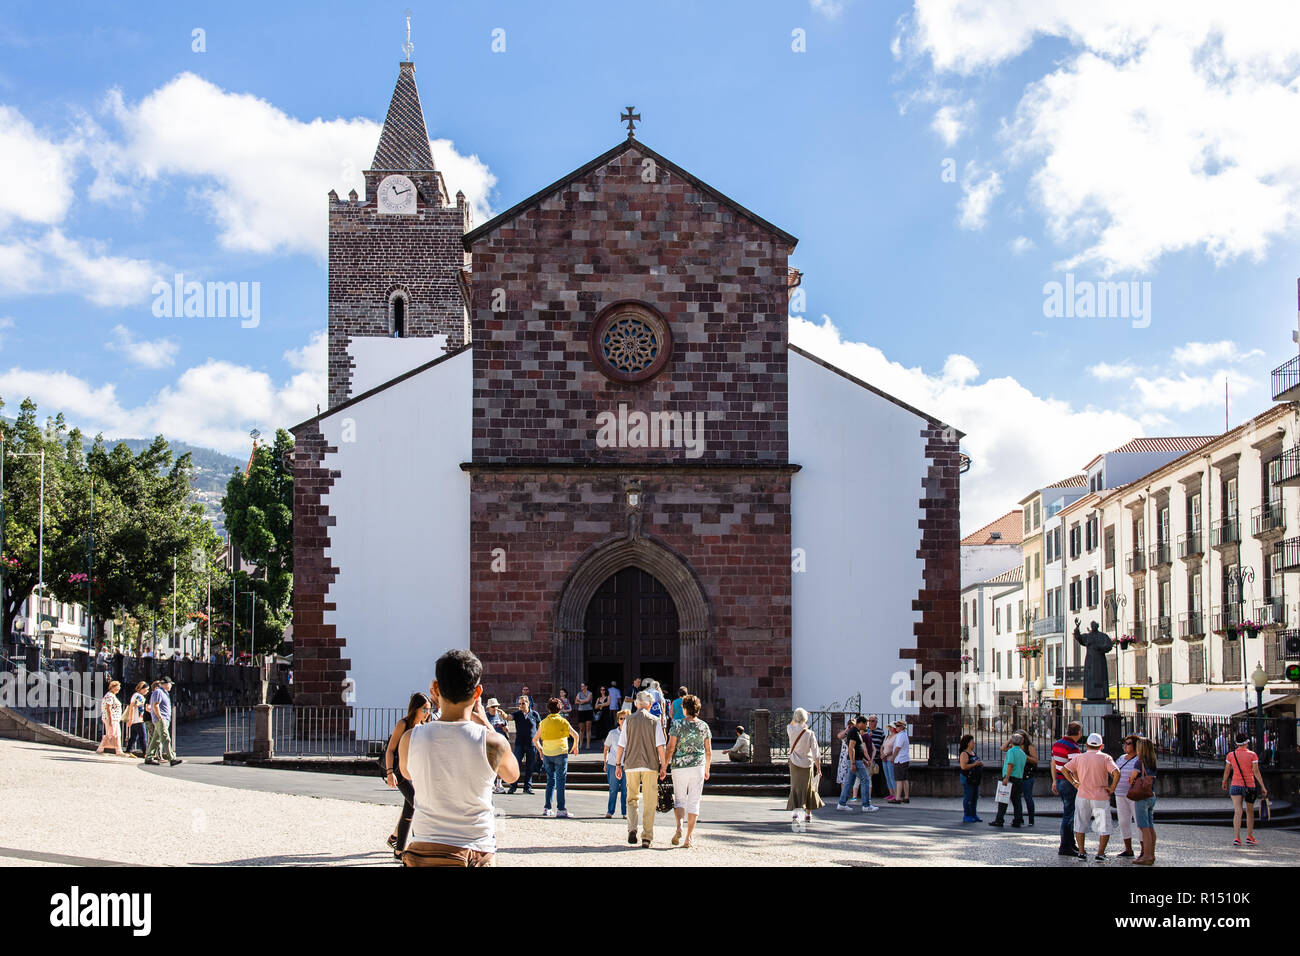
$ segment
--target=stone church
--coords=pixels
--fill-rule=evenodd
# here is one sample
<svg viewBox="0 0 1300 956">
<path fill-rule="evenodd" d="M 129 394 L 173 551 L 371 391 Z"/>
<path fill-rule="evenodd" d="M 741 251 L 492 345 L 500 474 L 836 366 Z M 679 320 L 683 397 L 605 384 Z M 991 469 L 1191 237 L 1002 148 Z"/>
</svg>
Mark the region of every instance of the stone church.
<svg viewBox="0 0 1300 956">
<path fill-rule="evenodd" d="M 821 708 L 860 693 L 865 706 L 888 711 L 899 671 L 959 670 L 958 431 L 787 342 L 794 237 L 641 142 L 632 128 L 619 143 L 480 226 L 434 164 L 412 63 L 403 61 L 362 197 L 329 195 L 328 409 L 296 427 L 294 658 L 296 704 L 403 707 L 411 691 L 427 688 L 438 654 L 466 644 L 484 661 L 486 692 L 509 702 L 526 683 L 537 696 L 653 676 L 669 689 L 684 683 L 705 702 L 708 717 L 747 722 L 752 708 Z"/>
</svg>

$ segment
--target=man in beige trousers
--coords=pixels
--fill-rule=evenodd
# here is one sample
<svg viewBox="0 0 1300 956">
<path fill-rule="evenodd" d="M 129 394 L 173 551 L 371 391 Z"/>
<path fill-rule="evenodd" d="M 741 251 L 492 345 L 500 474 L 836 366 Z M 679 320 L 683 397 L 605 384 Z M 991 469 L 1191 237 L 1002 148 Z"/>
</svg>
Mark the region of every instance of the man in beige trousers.
<svg viewBox="0 0 1300 956">
<path fill-rule="evenodd" d="M 661 721 L 649 712 L 654 696 L 645 690 L 635 696 L 636 711 L 623 722 L 617 747 L 616 764 L 616 777 L 627 780 L 629 812 L 628 817 L 628 844 L 637 844 L 637 806 L 641 805 L 641 844 L 644 849 L 651 846 L 658 799 L 658 782 L 666 777 L 667 771 L 665 755 L 666 739 Z"/>
</svg>

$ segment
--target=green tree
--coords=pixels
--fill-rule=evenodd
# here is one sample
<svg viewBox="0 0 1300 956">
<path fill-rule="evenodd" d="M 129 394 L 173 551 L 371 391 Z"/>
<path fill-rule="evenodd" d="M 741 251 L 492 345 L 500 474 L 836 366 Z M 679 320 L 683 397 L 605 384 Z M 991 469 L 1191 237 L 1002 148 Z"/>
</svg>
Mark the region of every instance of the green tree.
<svg viewBox="0 0 1300 956">
<path fill-rule="evenodd" d="M 202 542 L 202 507 L 188 502 L 191 466 L 188 454 L 174 459 L 167 441 L 158 435 L 149 446 L 134 456 L 124 443 L 108 451 L 98 438 L 89 455 L 90 471 L 96 483 L 95 552 L 95 592 L 104 607 L 124 611 L 139 619 L 142 631 L 152 634 L 157 626 L 170 628 L 170 601 L 175 573 L 177 586 L 193 589 L 192 550 Z"/>
<path fill-rule="evenodd" d="M 256 619 L 255 645 L 259 651 L 273 651 L 280 643 L 291 618 L 293 567 L 293 478 L 288 461 L 293 449 L 293 439 L 285 429 L 278 429 L 273 444 L 255 447 L 247 472 L 235 472 L 230 479 L 222 503 L 226 526 L 245 558 L 258 568 L 252 575 L 240 571 L 236 583 L 236 640 L 244 647 L 240 634 L 247 639 L 251 618 L 247 595 L 253 593 Z"/>
<path fill-rule="evenodd" d="M 75 518 L 75 503 L 84 462 L 81 432 L 69 430 L 61 414 L 40 425 L 35 404 L 28 398 L 21 403 L 19 413 L 12 427 L 4 430 L 3 546 L 0 572 L 4 585 L 4 599 L 0 609 L 0 625 L 7 636 L 21 607 L 40 583 L 42 558 L 45 593 L 60 598 L 71 575 L 84 568 L 84 557 L 77 557 L 78 528 Z M 39 632 L 39 619 L 27 623 L 29 634 Z"/>
</svg>

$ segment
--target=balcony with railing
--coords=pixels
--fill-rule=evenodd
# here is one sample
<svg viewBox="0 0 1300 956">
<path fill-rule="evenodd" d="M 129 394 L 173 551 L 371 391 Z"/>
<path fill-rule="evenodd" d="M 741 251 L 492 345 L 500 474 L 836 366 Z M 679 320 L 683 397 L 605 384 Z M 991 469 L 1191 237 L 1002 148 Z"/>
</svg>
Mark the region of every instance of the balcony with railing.
<svg viewBox="0 0 1300 956">
<path fill-rule="evenodd" d="M 1213 523 L 1211 531 L 1211 544 L 1213 548 L 1220 548 L 1240 543 L 1240 521 L 1236 515 L 1222 518 Z"/>
<path fill-rule="evenodd" d="M 969 640 L 971 633 L 971 627 L 968 625 L 961 625 L 961 640 L 965 641 Z"/>
<path fill-rule="evenodd" d="M 1064 633 L 1064 615 L 1054 615 L 1045 617 L 1033 623 L 1032 634 L 1034 638 L 1053 636 Z"/>
<path fill-rule="evenodd" d="M 1286 627 L 1286 607 L 1282 598 L 1275 596 L 1264 601 L 1255 603 L 1252 609 L 1252 617 L 1255 623 L 1261 627 Z"/>
<path fill-rule="evenodd" d="M 1154 621 L 1149 627 L 1149 642 L 1153 644 L 1167 644 L 1172 642 L 1173 636 L 1171 619 L 1167 616 L 1161 616 Z"/>
<path fill-rule="evenodd" d="M 1274 477 L 1274 485 L 1279 486 L 1295 485 L 1300 484 L 1300 446 L 1294 446 L 1284 450 L 1278 461 L 1277 471 Z"/>
<path fill-rule="evenodd" d="M 1129 574 L 1137 574 L 1145 572 L 1146 568 L 1146 557 L 1144 549 L 1138 548 L 1130 552 L 1126 559 L 1126 569 Z"/>
<path fill-rule="evenodd" d="M 1300 398 L 1300 354 L 1273 370 L 1271 375 L 1272 393 L 1274 401 L 1283 402 L 1295 401 Z"/>
<path fill-rule="evenodd" d="M 1283 502 L 1280 499 L 1266 502 L 1252 509 L 1251 518 L 1251 530 L 1253 536 L 1262 537 L 1278 534 L 1285 530 L 1285 520 Z"/>
<path fill-rule="evenodd" d="M 1171 550 L 1169 541 L 1160 541 L 1149 549 L 1149 566 L 1153 569 L 1171 563 Z"/>
<path fill-rule="evenodd" d="M 1239 626 L 1242 619 L 1242 609 L 1237 603 L 1215 607 L 1212 615 L 1212 631 L 1218 632 L 1225 631 L 1230 628 L 1235 629 Z"/>
<path fill-rule="evenodd" d="M 1280 541 L 1274 544 L 1272 570 L 1277 571 L 1300 569 L 1300 536 Z"/>
<path fill-rule="evenodd" d="M 1183 533 L 1178 539 L 1178 551 L 1180 559 L 1197 559 L 1204 555 L 1204 538 L 1200 530 Z"/>
<path fill-rule="evenodd" d="M 1186 639 L 1195 639 L 1203 637 L 1205 633 L 1203 613 L 1197 611 L 1182 612 L 1179 617 L 1179 637 Z"/>
</svg>

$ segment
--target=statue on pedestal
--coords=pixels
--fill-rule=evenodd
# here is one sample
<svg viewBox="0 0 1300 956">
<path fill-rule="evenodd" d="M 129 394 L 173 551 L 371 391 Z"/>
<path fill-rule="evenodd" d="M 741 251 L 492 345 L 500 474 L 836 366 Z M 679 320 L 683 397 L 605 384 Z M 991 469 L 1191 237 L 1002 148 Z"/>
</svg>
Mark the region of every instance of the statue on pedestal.
<svg viewBox="0 0 1300 956">
<path fill-rule="evenodd" d="M 1096 621 L 1091 622 L 1089 631 L 1085 634 L 1080 634 L 1079 619 L 1076 617 L 1073 635 L 1076 641 L 1087 649 L 1084 664 L 1084 700 L 1092 702 L 1099 701 L 1103 702 L 1109 700 L 1109 675 L 1106 655 L 1115 646 L 1112 638 L 1100 630 Z"/>
</svg>

